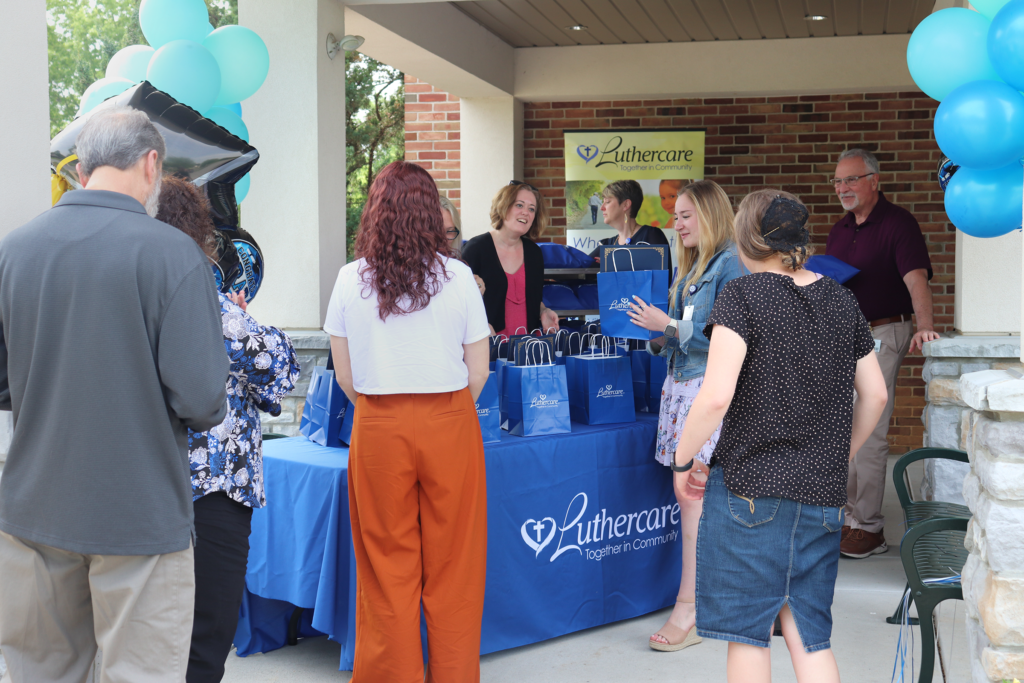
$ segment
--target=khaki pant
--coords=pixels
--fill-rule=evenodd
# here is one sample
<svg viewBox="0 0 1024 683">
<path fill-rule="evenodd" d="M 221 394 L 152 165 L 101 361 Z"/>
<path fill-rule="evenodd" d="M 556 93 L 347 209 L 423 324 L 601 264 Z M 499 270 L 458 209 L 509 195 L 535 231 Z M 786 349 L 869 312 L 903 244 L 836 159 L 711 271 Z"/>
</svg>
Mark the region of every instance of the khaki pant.
<svg viewBox="0 0 1024 683">
<path fill-rule="evenodd" d="M 908 351 L 913 334 L 913 322 L 907 321 L 877 326 L 871 330 L 873 337 L 881 342 L 881 349 L 877 354 L 888 392 L 888 401 L 875 429 L 850 463 L 848 483 L 848 502 L 846 508 L 846 519 L 849 526 L 877 534 L 883 530 L 885 519 L 881 512 L 889 451 L 887 437 L 890 421 L 894 408 L 896 382 L 902 362 Z"/>
<path fill-rule="evenodd" d="M 82 555 L 23 540 L 0 532 L 0 645 L 8 668 L 2 683 L 83 683 L 88 678 L 98 647 L 103 654 L 97 683 L 180 683 L 185 680 L 191 632 L 194 597 L 193 548 L 163 555 L 143 556 Z"/>
</svg>

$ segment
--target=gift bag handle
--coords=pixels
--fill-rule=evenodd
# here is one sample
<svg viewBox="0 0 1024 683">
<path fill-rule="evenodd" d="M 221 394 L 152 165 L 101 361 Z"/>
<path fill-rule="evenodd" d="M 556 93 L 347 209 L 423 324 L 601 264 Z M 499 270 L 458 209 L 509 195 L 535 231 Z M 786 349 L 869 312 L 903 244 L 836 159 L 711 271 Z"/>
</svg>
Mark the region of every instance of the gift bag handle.
<svg viewBox="0 0 1024 683">
<path fill-rule="evenodd" d="M 577 353 L 582 353 L 582 335 L 577 331 L 569 333 L 567 344 L 568 354 L 566 355 L 573 356 L 571 349 L 572 340 L 574 335 L 578 338 L 579 342 L 579 352 Z"/>
<path fill-rule="evenodd" d="M 620 249 L 612 250 L 612 257 L 611 259 L 614 270 L 614 272 L 619 272 L 617 268 L 617 263 L 615 258 L 615 254 L 621 251 L 625 251 L 628 255 L 630 259 L 631 263 L 631 270 L 635 272 L 635 264 L 634 264 L 631 250 L 627 249 Z"/>
<path fill-rule="evenodd" d="M 549 365 L 553 364 L 551 353 L 550 346 L 547 342 L 537 339 L 539 340 L 531 340 L 526 343 L 524 351 L 526 355 L 525 366 L 538 365 Z M 531 364 L 531 358 L 530 349 L 538 344 L 543 347 L 539 355 L 539 362 Z M 547 351 L 548 357 L 548 362 L 544 364 L 543 359 L 544 351 Z"/>
<path fill-rule="evenodd" d="M 521 329 L 524 331 L 524 334 L 528 334 L 527 328 L 524 326 L 518 326 L 512 334 L 514 336 L 519 334 L 518 330 Z"/>
</svg>

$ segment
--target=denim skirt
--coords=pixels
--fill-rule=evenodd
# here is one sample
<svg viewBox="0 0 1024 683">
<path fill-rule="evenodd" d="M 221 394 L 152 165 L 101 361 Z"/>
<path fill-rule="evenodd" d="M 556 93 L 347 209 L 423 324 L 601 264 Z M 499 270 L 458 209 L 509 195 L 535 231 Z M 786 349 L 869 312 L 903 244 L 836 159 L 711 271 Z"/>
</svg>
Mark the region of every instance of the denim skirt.
<svg viewBox="0 0 1024 683">
<path fill-rule="evenodd" d="M 832 625 L 831 611 L 840 553 L 840 534 L 844 519 L 843 508 L 808 505 L 784 498 L 767 497 L 748 499 L 732 493 L 725 486 L 722 467 L 712 467 L 706 486 L 697 542 L 696 589 L 696 627 L 700 636 L 769 648 L 775 618 L 784 605 L 788 603 L 805 650 L 809 653 L 829 648 Z"/>
</svg>

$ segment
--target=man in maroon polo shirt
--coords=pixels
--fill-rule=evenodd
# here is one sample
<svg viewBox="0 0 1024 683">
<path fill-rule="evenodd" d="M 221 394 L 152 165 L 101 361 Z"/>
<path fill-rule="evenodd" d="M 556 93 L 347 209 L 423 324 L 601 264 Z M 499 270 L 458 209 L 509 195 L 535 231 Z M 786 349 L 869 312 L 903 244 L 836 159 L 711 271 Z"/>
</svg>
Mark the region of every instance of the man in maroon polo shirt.
<svg viewBox="0 0 1024 683">
<path fill-rule="evenodd" d="M 841 554 L 853 558 L 864 558 L 888 550 L 883 533 L 885 519 L 881 512 L 888 456 L 887 432 L 894 405 L 896 379 L 904 356 L 939 336 L 933 329 L 932 295 L 928 284 L 932 271 L 926 244 L 917 221 L 910 212 L 889 202 L 879 190 L 879 164 L 871 153 L 861 149 L 849 149 L 840 155 L 833 183 L 842 206 L 849 212 L 833 226 L 827 241 L 826 253 L 858 268 L 860 272 L 844 284 L 855 294 L 864 315 L 871 326 L 877 355 L 888 387 L 888 403 L 873 433 L 850 463 L 845 526 L 842 533 Z M 916 316 L 917 330 L 915 334 L 912 316 Z"/>
</svg>

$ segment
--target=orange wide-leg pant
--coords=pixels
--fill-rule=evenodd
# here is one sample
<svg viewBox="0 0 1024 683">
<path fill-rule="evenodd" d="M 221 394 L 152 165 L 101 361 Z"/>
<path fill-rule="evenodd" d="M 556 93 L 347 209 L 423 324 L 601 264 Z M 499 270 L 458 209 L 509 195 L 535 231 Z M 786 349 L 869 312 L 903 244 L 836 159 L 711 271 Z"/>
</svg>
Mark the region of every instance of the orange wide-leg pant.
<svg viewBox="0 0 1024 683">
<path fill-rule="evenodd" d="M 357 400 L 348 471 L 351 521 L 357 571 L 356 638 L 353 683 L 423 683 L 424 673 L 420 629 L 421 600 L 428 631 L 428 683 L 471 683 L 479 681 L 479 656 L 486 569 L 486 488 L 484 453 L 477 414 L 469 389 L 437 394 L 361 395 Z"/>
</svg>

